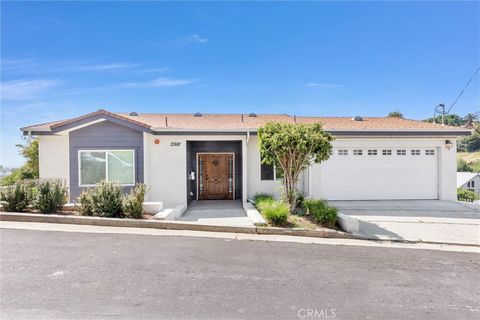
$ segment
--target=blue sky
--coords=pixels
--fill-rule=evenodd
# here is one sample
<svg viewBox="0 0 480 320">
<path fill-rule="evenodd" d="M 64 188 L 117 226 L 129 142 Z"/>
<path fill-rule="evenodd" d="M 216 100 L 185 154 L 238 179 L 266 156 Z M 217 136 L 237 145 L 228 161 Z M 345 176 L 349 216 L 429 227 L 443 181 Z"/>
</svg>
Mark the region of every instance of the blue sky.
<svg viewBox="0 0 480 320">
<path fill-rule="evenodd" d="M 244 112 L 342 116 L 382 116 L 397 108 L 409 118 L 422 119 L 432 116 L 434 106 L 442 102 L 451 103 L 480 63 L 479 2 L 395 2 L 247 3 L 75 2 L 1 2 L 1 65 L 2 77 L 1 134 L 2 140 L 0 164 L 12 166 L 23 163 L 14 145 L 21 141 L 19 127 L 76 116 L 102 108 L 112 111 L 237 113 Z M 478 76 L 452 111 L 461 114 L 478 111 L 480 104 Z"/>
</svg>

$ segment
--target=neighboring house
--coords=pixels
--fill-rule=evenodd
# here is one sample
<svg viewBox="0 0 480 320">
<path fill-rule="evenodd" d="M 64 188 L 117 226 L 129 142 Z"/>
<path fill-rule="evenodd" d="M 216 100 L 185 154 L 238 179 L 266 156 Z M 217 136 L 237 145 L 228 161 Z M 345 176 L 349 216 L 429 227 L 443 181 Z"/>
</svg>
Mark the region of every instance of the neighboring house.
<svg viewBox="0 0 480 320">
<path fill-rule="evenodd" d="M 480 194 L 480 173 L 470 172 L 457 172 L 457 188 L 461 188 L 465 189 L 470 190 L 478 194 Z"/>
<path fill-rule="evenodd" d="M 311 167 L 300 177 L 299 188 L 306 196 L 331 200 L 429 199 L 456 200 L 456 138 L 471 133 L 466 129 L 390 117 L 382 118 L 301 117 L 282 114 L 273 115 L 253 114 L 168 114 L 116 113 L 100 110 L 81 117 L 21 128 L 25 135 L 38 136 L 39 143 L 40 177 L 45 178 L 53 177 L 65 179 L 70 189 L 70 200 L 74 201 L 84 189 L 104 179 L 119 182 L 127 189 L 136 183 L 143 182 L 149 186 L 148 201 L 164 201 L 166 207 L 188 203 L 197 199 L 240 199 L 244 202 L 259 192 L 280 193 L 281 182 L 275 177 L 276 169 L 261 163 L 256 129 L 270 121 L 301 123 L 323 122 L 325 130 L 335 136 L 332 156 L 325 162 Z"/>
</svg>

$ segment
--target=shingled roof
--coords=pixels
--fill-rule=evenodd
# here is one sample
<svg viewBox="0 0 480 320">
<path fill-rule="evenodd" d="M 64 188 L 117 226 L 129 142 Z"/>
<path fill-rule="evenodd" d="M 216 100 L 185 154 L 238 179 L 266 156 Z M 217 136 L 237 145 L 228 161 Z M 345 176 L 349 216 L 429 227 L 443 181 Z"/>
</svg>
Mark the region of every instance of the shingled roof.
<svg viewBox="0 0 480 320">
<path fill-rule="evenodd" d="M 59 131 L 63 128 L 81 122 L 85 122 L 91 119 L 106 118 L 123 122 L 140 127 L 153 132 L 188 131 L 254 131 L 263 125 L 269 122 L 304 123 L 311 123 L 318 122 L 322 123 L 326 131 L 338 132 L 347 131 L 360 132 L 364 131 L 393 132 L 439 132 L 466 135 L 470 134 L 470 129 L 448 126 L 413 120 L 390 117 L 363 117 L 360 122 L 351 117 L 316 117 L 294 116 L 283 114 L 197 114 L 163 113 L 116 113 L 103 110 L 98 111 L 75 118 L 29 126 L 21 129 L 25 133 L 39 134 Z"/>
</svg>

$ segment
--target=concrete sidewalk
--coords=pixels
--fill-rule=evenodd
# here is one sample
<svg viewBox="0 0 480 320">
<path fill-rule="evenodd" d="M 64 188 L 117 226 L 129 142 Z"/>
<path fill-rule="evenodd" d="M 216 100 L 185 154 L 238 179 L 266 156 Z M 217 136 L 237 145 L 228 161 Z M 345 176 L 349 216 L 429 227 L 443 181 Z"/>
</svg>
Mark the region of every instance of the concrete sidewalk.
<svg viewBox="0 0 480 320">
<path fill-rule="evenodd" d="M 205 225 L 232 226 L 237 226 L 246 227 L 253 226 L 253 224 L 248 218 L 240 200 L 204 200 L 200 201 L 193 201 L 188 207 L 187 211 L 175 221 L 179 221 L 193 223 L 199 223 Z"/>
<path fill-rule="evenodd" d="M 424 200 L 413 200 L 409 201 L 330 201 L 329 203 L 338 208 L 339 212 L 359 221 L 359 234 L 375 238 L 384 239 L 449 243 L 475 245 L 480 245 L 480 212 L 475 207 L 452 201 Z"/>
</svg>

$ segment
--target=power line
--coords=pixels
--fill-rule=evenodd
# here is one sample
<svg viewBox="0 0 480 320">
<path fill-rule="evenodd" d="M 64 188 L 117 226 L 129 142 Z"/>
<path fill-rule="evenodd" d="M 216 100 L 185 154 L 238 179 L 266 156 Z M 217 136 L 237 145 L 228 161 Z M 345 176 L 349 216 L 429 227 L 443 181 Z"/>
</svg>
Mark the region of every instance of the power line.
<svg viewBox="0 0 480 320">
<path fill-rule="evenodd" d="M 453 108 L 453 107 L 458 101 L 466 89 L 472 81 L 476 75 L 480 70 L 480 67 L 478 67 L 475 71 L 474 73 L 463 89 L 461 91 L 446 113 L 447 114 L 449 114 L 451 109 Z"/>
</svg>

